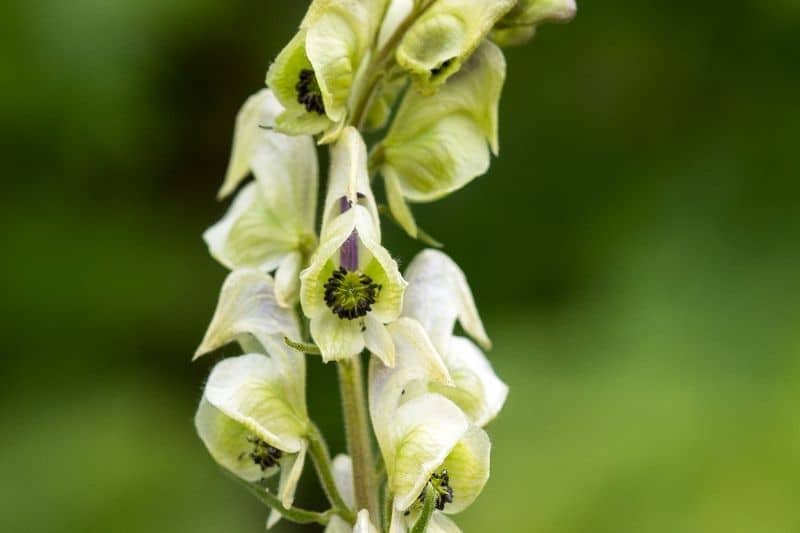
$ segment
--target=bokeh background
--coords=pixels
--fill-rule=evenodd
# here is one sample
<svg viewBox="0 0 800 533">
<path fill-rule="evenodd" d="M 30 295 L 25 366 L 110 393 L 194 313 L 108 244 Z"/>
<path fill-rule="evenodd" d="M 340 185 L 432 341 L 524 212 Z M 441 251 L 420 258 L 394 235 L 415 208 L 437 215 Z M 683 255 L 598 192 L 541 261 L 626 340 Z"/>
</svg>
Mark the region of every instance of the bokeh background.
<svg viewBox="0 0 800 533">
<path fill-rule="evenodd" d="M 800 2 L 737 0 L 724 3 L 606 0 L 581 3 L 579 16 L 571 25 L 545 27 L 530 45 L 508 51 L 509 76 L 501 107 L 501 155 L 488 174 L 443 202 L 417 208 L 418 218 L 466 269 L 496 347 L 490 357 L 512 388 L 506 409 L 489 428 L 494 443 L 492 479 L 478 502 L 458 520 L 466 532 L 617 533 L 783 533 L 800 530 L 800 297 L 800 148 Z M 225 270 L 208 257 L 199 234 L 226 209 L 213 199 L 226 165 L 234 116 L 244 98 L 260 87 L 268 64 L 292 34 L 307 3 L 272 0 L 11 0 L 0 7 L 0 111 L 2 264 L 0 398 L 0 532 L 261 532 L 267 512 L 219 472 L 194 434 L 192 416 L 213 358 L 190 365 L 190 356 L 207 326 Z M 314 362 L 310 369 L 310 407 L 337 451 L 344 447 L 332 369 Z M 406 263 L 420 246 L 391 229 L 384 242 Z M 306 475 L 299 501 L 311 507 L 323 504 L 312 475 Z M 282 525 L 276 531 L 314 531 Z"/>
</svg>

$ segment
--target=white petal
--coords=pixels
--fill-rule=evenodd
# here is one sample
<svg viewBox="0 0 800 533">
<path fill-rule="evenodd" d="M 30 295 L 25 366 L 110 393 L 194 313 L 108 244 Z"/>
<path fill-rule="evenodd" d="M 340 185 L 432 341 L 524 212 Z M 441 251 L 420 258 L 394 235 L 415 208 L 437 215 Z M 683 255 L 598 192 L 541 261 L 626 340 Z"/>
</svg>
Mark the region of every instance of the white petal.
<svg viewBox="0 0 800 533">
<path fill-rule="evenodd" d="M 310 331 L 313 339 L 319 348 L 324 362 L 351 358 L 363 351 L 365 344 L 364 334 L 361 330 L 360 320 L 343 320 L 329 310 L 310 321 Z"/>
<path fill-rule="evenodd" d="M 325 202 L 323 217 L 323 226 L 327 225 L 328 221 L 342 212 L 340 200 L 345 197 L 354 205 L 359 204 L 365 206 L 369 212 L 376 227 L 381 227 L 376 202 L 371 188 L 367 166 L 367 155 L 366 146 L 358 130 L 352 127 L 344 129 L 338 141 L 331 150 L 331 160 L 328 189 Z"/>
<path fill-rule="evenodd" d="M 333 474 L 335 483 L 345 503 L 350 507 L 354 507 L 355 503 L 353 480 L 353 468 L 351 459 L 348 455 L 340 454 L 333 459 Z"/>
<path fill-rule="evenodd" d="M 298 339 L 299 333 L 296 316 L 290 310 L 280 306 L 276 300 L 273 279 L 267 274 L 253 269 L 241 269 L 230 273 L 223 284 L 216 310 L 203 340 L 195 354 L 195 359 L 245 335 L 253 335 L 263 344 L 269 336 L 288 336 Z"/>
<path fill-rule="evenodd" d="M 293 405 L 287 390 L 292 385 L 284 383 L 277 371 L 274 363 L 269 357 L 259 354 L 248 354 L 222 360 L 213 368 L 204 391 L 204 398 L 218 410 L 244 426 L 267 443 L 287 453 L 297 453 L 306 446 L 305 436 L 308 429 L 308 422 L 305 412 L 305 405 Z"/>
<path fill-rule="evenodd" d="M 394 218 L 407 233 L 413 238 L 417 238 L 418 230 L 414 217 L 404 197 L 400 182 L 395 169 L 390 166 L 384 166 L 382 170 L 384 178 L 387 199 L 390 210 Z"/>
<path fill-rule="evenodd" d="M 390 3 L 385 15 L 384 20 L 379 33 L 378 44 L 378 49 L 382 49 L 389 39 L 394 35 L 398 28 L 406 19 L 411 13 L 414 7 L 414 0 L 392 0 Z"/>
<path fill-rule="evenodd" d="M 419 380 L 425 383 L 434 382 L 446 385 L 452 383 L 447 368 L 422 327 L 416 321 L 406 318 L 401 318 L 387 327 L 392 338 L 396 353 L 395 368 L 390 368 L 375 359 L 370 360 L 369 377 L 369 408 L 374 431 L 384 457 L 391 463 L 394 453 L 391 438 L 395 412 L 406 390 L 412 382 Z"/>
<path fill-rule="evenodd" d="M 395 413 L 392 440 L 395 450 L 394 461 L 386 464 L 390 487 L 397 499 L 397 507 L 404 510 L 409 508 L 416 500 L 433 473 L 439 469 L 469 428 L 469 421 L 463 413 L 455 404 L 438 394 L 425 394 L 402 404 Z"/>
<path fill-rule="evenodd" d="M 287 255 L 282 261 L 275 274 L 275 293 L 277 302 L 284 307 L 291 307 L 297 300 L 299 292 L 299 275 L 302 264 L 302 254 L 296 251 Z"/>
<path fill-rule="evenodd" d="M 369 513 L 366 509 L 362 509 L 358 514 L 356 523 L 352 533 L 378 533 L 377 529 L 370 520 Z"/>
<path fill-rule="evenodd" d="M 290 508 L 293 504 L 298 482 L 303 470 L 307 448 L 307 444 L 304 440 L 303 446 L 296 455 L 290 455 L 281 461 L 281 476 L 279 481 L 278 496 L 284 508 Z"/>
<path fill-rule="evenodd" d="M 264 119 L 264 115 L 273 110 L 274 105 L 271 100 L 275 100 L 270 90 L 264 89 L 247 99 L 237 115 L 231 156 L 223 185 L 218 194 L 218 198 L 223 198 L 233 192 L 236 188 L 247 176 L 250 172 L 252 154 L 259 135 L 259 122 Z M 273 122 L 276 114 L 271 117 Z"/>
<path fill-rule="evenodd" d="M 435 345 L 444 351 L 451 335 L 457 318 L 465 330 L 483 346 L 488 349 L 492 344 L 485 331 L 464 273 L 453 260 L 440 251 L 429 249 L 418 254 L 406 270 L 406 277 L 409 283 L 406 293 L 403 314 L 417 319 L 429 333 Z"/>
<path fill-rule="evenodd" d="M 508 386 L 498 378 L 488 360 L 478 347 L 468 339 L 461 337 L 452 337 L 449 342 L 443 355 L 456 387 L 439 387 L 435 390 L 452 400 L 467 413 L 476 425 L 483 427 L 495 418 L 504 404 L 508 394 Z"/>
<path fill-rule="evenodd" d="M 366 348 L 373 354 L 379 358 L 385 366 L 392 367 L 395 365 L 395 347 L 391 336 L 386 326 L 375 318 L 370 314 L 365 317 L 365 336 L 364 334 Z"/>
<path fill-rule="evenodd" d="M 404 510 L 398 507 L 398 501 L 396 497 L 393 501 L 391 522 L 390 525 L 390 533 L 407 533 L 408 529 L 405 518 L 404 514 Z"/>
<path fill-rule="evenodd" d="M 337 515 L 333 515 L 324 530 L 324 533 L 352 533 L 353 530 L 350 524 L 342 519 Z"/>
<path fill-rule="evenodd" d="M 429 524 L 427 531 L 427 533 L 462 533 L 460 528 L 450 519 L 445 515 L 440 512 L 435 511 Z"/>
</svg>

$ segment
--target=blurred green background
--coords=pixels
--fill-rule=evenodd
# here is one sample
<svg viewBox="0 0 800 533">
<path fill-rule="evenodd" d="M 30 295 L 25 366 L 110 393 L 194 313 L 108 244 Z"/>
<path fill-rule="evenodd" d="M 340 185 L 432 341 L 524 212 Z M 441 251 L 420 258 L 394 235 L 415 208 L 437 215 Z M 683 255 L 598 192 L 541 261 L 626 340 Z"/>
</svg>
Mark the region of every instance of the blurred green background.
<svg viewBox="0 0 800 533">
<path fill-rule="evenodd" d="M 546 26 L 529 46 L 508 51 L 509 76 L 501 107 L 501 155 L 487 175 L 444 201 L 416 209 L 422 223 L 466 269 L 495 346 L 490 358 L 512 389 L 505 411 L 488 429 L 493 438 L 493 476 L 480 500 L 458 520 L 465 532 L 620 533 L 800 532 L 800 329 L 800 213 L 797 206 L 800 189 L 800 4 L 793 0 L 713 3 L 607 0 L 581 3 L 578 18 L 568 26 Z M 199 234 L 226 209 L 214 200 L 227 160 L 234 116 L 244 98 L 260 87 L 268 64 L 292 34 L 307 3 L 275 0 L 11 0 L 0 7 L 0 145 L 2 149 L 2 359 L 0 363 L 0 532 L 261 532 L 267 511 L 222 475 L 193 433 L 192 416 L 212 360 L 189 362 L 210 318 L 225 271 L 208 256 Z M 332 369 L 315 362 L 310 369 L 310 407 L 338 451 L 343 447 Z M 418 245 L 391 229 L 384 242 L 406 263 Z M 321 505 L 321 495 L 308 474 L 298 501 L 312 507 Z M 277 531 L 313 531 L 283 524 Z"/>
</svg>

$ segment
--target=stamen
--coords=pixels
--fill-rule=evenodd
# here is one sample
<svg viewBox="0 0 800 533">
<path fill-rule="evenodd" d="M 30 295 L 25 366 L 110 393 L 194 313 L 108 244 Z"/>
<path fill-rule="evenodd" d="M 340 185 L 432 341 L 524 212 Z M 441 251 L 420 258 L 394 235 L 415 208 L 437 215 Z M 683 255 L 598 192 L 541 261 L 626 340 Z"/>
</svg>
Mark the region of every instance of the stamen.
<svg viewBox="0 0 800 533">
<path fill-rule="evenodd" d="M 434 473 L 430 478 L 429 483 L 436 493 L 435 508 L 439 510 L 444 510 L 446 503 L 453 503 L 454 493 L 453 488 L 449 485 L 450 481 L 447 469 L 443 469 L 440 474 Z M 418 500 L 421 504 L 424 500 L 425 493 L 424 491 L 418 496 Z"/>
<path fill-rule="evenodd" d="M 248 457 L 258 466 L 264 471 L 279 465 L 279 461 L 284 453 L 280 450 L 272 446 L 255 436 L 250 436 L 246 438 L 253 446 L 253 451 L 249 453 Z"/>
<path fill-rule="evenodd" d="M 315 112 L 320 115 L 325 115 L 325 108 L 323 98 L 313 70 L 309 69 L 302 69 L 299 74 L 299 80 L 295 86 L 297 94 L 297 101 L 305 106 L 306 110 L 310 112 Z"/>
<path fill-rule="evenodd" d="M 349 270 L 344 267 L 344 250 L 342 264 L 339 269 L 334 271 L 324 286 L 324 297 L 326 304 L 332 312 L 341 318 L 351 320 L 365 316 L 372 310 L 372 306 L 376 301 L 381 289 L 381 285 L 375 283 L 368 275 L 356 270 Z"/>
</svg>

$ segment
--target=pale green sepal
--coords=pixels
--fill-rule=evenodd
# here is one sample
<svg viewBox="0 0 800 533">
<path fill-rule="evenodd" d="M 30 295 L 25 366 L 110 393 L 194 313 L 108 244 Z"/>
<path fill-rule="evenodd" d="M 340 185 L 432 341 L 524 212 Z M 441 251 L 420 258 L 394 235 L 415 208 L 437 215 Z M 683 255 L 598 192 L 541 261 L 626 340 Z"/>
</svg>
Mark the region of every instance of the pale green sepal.
<svg viewBox="0 0 800 533">
<path fill-rule="evenodd" d="M 379 320 L 370 314 L 364 320 L 364 336 L 366 349 L 376 356 L 388 367 L 394 367 L 396 355 L 395 345 L 387 327 Z"/>
<path fill-rule="evenodd" d="M 244 336 L 253 335 L 262 345 L 274 336 L 281 340 L 283 336 L 299 338 L 299 329 L 295 314 L 280 305 L 275 295 L 275 286 L 272 277 L 260 271 L 252 269 L 240 269 L 230 273 L 223 284 L 215 312 L 203 340 L 195 353 L 195 359 L 233 341 L 241 341 Z"/>
<path fill-rule="evenodd" d="M 461 529 L 447 516 L 440 512 L 435 512 L 428 527 L 427 533 L 462 533 Z"/>
<path fill-rule="evenodd" d="M 302 267 L 302 261 L 303 257 L 300 252 L 296 251 L 285 256 L 277 268 L 275 275 L 275 292 L 277 303 L 283 307 L 290 307 L 298 300 L 299 294 L 299 274 Z"/>
<path fill-rule="evenodd" d="M 353 529 L 353 533 L 378 533 L 378 531 L 374 524 L 371 522 L 368 510 L 362 508 L 358 514 L 356 523 Z"/>
<path fill-rule="evenodd" d="M 214 407 L 249 430 L 255 435 L 271 445 L 287 453 L 296 454 L 305 449 L 309 422 L 305 410 L 305 405 L 296 405 L 292 394 L 286 391 L 294 385 L 286 382 L 273 359 L 261 354 L 246 354 L 241 356 L 224 359 L 213 368 L 204 391 L 204 399 Z"/>
<path fill-rule="evenodd" d="M 456 514 L 467 508 L 477 497 L 483 489 L 490 476 L 490 459 L 491 445 L 487 432 L 472 424 L 444 461 L 442 468 L 447 470 L 450 475 L 450 483 L 455 495 L 453 501 L 445 507 L 444 512 L 448 514 Z"/>
<path fill-rule="evenodd" d="M 277 494 L 284 508 L 290 508 L 294 502 L 294 497 L 300 477 L 302 473 L 308 446 L 306 441 L 302 441 L 302 446 L 298 452 L 281 460 L 281 474 Z"/>
<path fill-rule="evenodd" d="M 324 530 L 324 533 L 352 533 L 353 529 L 351 525 L 337 515 L 333 515 Z"/>
<path fill-rule="evenodd" d="M 358 321 L 341 319 L 336 315 L 329 311 L 315 318 L 310 320 L 310 333 L 319 348 L 323 362 L 328 362 L 351 358 L 365 349 L 365 338 Z"/>
<path fill-rule="evenodd" d="M 436 91 L 449 77 L 459 71 L 462 65 L 480 44 L 498 20 L 514 6 L 517 0 L 438 0 L 415 21 L 402 40 L 396 54 L 397 62 L 410 73 L 420 91 L 429 94 Z"/>
<path fill-rule="evenodd" d="M 396 499 L 395 504 L 396 508 L 405 511 L 415 502 L 433 473 L 439 469 L 470 427 L 468 419 L 456 405 L 439 394 L 425 394 L 411 399 L 400 405 L 393 417 L 394 433 L 390 457 L 385 456 L 389 486 Z"/>
<path fill-rule="evenodd" d="M 465 331 L 487 350 L 492 346 L 480 317 L 471 291 L 465 275 L 458 265 L 448 256 L 439 250 L 428 249 L 418 253 L 406 269 L 405 275 L 409 284 L 404 300 L 403 314 L 419 321 L 428 333 L 434 344 L 444 353 L 452 336 L 456 319 L 460 322 Z"/>
<path fill-rule="evenodd" d="M 352 460 L 348 455 L 339 454 L 333 459 L 332 466 L 334 480 L 337 488 L 343 499 L 348 506 L 352 508 L 355 502 L 353 480 Z M 331 517 L 323 533 L 352 533 L 354 527 L 337 515 Z"/>
<path fill-rule="evenodd" d="M 446 387 L 435 384 L 431 385 L 430 389 L 447 397 L 459 406 L 477 426 L 483 427 L 496 417 L 503 406 L 508 394 L 508 386 L 497 376 L 488 360 L 478 347 L 471 341 L 463 337 L 454 336 L 449 341 L 443 355 L 446 364 L 454 381 L 455 387 Z"/>
<path fill-rule="evenodd" d="M 431 202 L 461 188 L 489 169 L 490 157 L 487 141 L 494 153 L 498 152 L 498 105 L 505 78 L 505 61 L 499 47 L 486 41 L 473 55 L 461 71 L 434 95 L 426 96 L 407 90 L 387 135 L 377 149 L 381 151 L 381 174 L 394 176 L 397 182 L 396 186 L 408 200 L 416 202 Z"/>
<path fill-rule="evenodd" d="M 550 22 L 562 23 L 570 21 L 575 16 L 577 9 L 575 0 L 519 0 L 516 6 L 510 11 L 497 23 L 491 37 L 496 42 L 502 46 L 513 46 L 523 44 L 528 41 L 534 36 L 537 26 L 543 23 Z"/>
<path fill-rule="evenodd" d="M 235 125 L 232 152 L 223 184 L 217 195 L 219 199 L 224 198 L 234 191 L 239 184 L 247 177 L 251 170 L 251 159 L 259 134 L 259 128 L 269 91 L 265 89 L 248 98 L 238 113 Z M 274 125 L 274 116 L 271 121 Z"/>
</svg>

